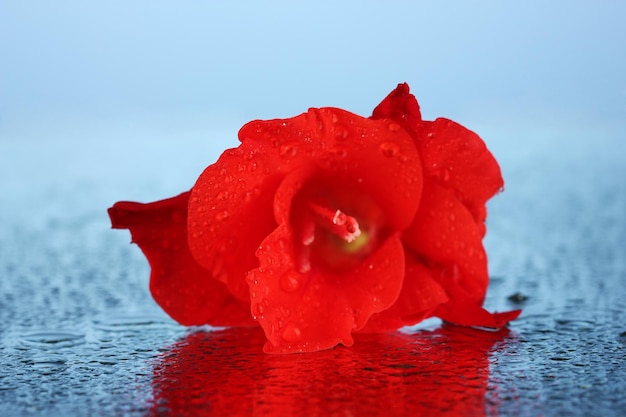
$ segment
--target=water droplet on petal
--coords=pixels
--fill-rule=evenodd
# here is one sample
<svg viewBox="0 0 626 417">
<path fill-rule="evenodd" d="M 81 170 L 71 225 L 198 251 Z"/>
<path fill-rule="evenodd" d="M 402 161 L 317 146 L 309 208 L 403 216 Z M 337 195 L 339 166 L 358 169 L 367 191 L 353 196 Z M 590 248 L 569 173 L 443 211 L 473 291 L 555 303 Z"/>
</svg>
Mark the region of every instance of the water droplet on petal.
<svg viewBox="0 0 626 417">
<path fill-rule="evenodd" d="M 263 317 L 264 311 L 265 313 L 265 308 L 263 304 L 262 303 L 258 303 L 255 307 L 255 311 L 257 316 Z"/>
<path fill-rule="evenodd" d="M 288 323 L 285 327 L 282 333 L 282 337 L 285 341 L 290 342 L 297 342 L 301 337 L 301 330 L 296 325 L 292 323 Z"/>
<path fill-rule="evenodd" d="M 340 158 L 344 158 L 346 157 L 348 153 L 346 148 L 342 146 L 333 146 L 328 150 L 330 154 L 336 157 Z"/>
<path fill-rule="evenodd" d="M 223 211 L 218 212 L 215 217 L 215 220 L 220 221 L 224 220 L 229 217 L 230 214 L 229 213 L 227 210 L 223 210 Z"/>
<path fill-rule="evenodd" d="M 222 191 L 217 195 L 217 199 L 221 201 L 228 200 L 230 196 L 229 192 L 227 191 Z"/>
<path fill-rule="evenodd" d="M 345 129 L 341 128 L 336 130 L 335 137 L 336 141 L 344 141 L 348 138 L 349 134 L 349 132 Z"/>
<path fill-rule="evenodd" d="M 294 144 L 290 143 L 285 143 L 280 147 L 279 154 L 282 158 L 288 159 L 292 158 L 296 155 L 298 151 Z"/>
<path fill-rule="evenodd" d="M 397 155 L 399 151 L 399 148 L 397 144 L 392 142 L 384 142 L 380 144 L 380 149 L 383 154 L 387 157 L 393 157 Z"/>
<path fill-rule="evenodd" d="M 399 124 L 393 123 L 393 122 L 388 125 L 388 129 L 392 132 L 397 132 L 400 128 Z"/>
<path fill-rule="evenodd" d="M 290 270 L 281 276 L 279 283 L 281 289 L 288 293 L 293 293 L 299 289 L 302 281 L 302 275 L 296 271 Z"/>
</svg>

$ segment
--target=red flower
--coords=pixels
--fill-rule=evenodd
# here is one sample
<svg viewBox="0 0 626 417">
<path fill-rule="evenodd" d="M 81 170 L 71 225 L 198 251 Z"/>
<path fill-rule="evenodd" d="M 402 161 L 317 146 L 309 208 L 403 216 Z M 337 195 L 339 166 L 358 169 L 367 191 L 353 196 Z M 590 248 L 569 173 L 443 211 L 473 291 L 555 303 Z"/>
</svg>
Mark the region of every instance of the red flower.
<svg viewBox="0 0 626 417">
<path fill-rule="evenodd" d="M 330 348 L 338 344 L 353 345 L 352 332 L 384 331 L 416 323 L 433 315 L 457 325 L 499 328 L 518 316 L 520 311 L 491 314 L 482 308 L 488 282 L 487 261 L 482 242 L 485 233 L 486 201 L 503 187 L 499 166 L 478 135 L 449 120 L 422 121 L 417 102 L 406 84 L 400 84 L 367 119 L 337 108 L 312 109 L 294 118 L 249 122 L 239 131 L 241 146 L 225 151 L 216 163 L 206 168 L 190 192 L 151 204 L 120 202 L 108 209 L 114 228 L 128 228 L 152 266 L 150 286 L 154 298 L 174 319 L 185 325 L 205 324 L 235 326 L 261 324 L 267 338 L 265 352 L 303 352 Z"/>
</svg>

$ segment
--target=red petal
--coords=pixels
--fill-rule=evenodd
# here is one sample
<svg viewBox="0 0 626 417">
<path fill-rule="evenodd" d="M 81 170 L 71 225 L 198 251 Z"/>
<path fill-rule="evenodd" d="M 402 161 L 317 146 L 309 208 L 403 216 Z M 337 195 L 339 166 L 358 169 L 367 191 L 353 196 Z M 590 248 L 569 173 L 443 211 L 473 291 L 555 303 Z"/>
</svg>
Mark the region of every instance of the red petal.
<svg viewBox="0 0 626 417">
<path fill-rule="evenodd" d="M 405 274 L 403 286 L 397 301 L 388 309 L 372 315 L 362 332 L 377 332 L 393 330 L 408 325 L 413 325 L 432 316 L 435 311 L 441 304 L 446 303 L 449 299 L 441 285 L 432 278 L 432 271 L 422 264 L 409 254 L 405 254 L 406 262 Z"/>
<path fill-rule="evenodd" d="M 422 179 L 420 159 L 411 137 L 397 125 L 389 120 L 375 121 L 335 108 L 315 109 L 293 118 L 250 122 L 239 131 L 245 145 L 250 144 L 253 148 L 262 147 L 269 159 L 271 172 L 284 175 L 302 167 L 312 168 L 326 176 L 359 183 L 376 200 L 388 217 L 392 227 L 397 230 L 403 229 L 410 224 L 419 203 Z"/>
<path fill-rule="evenodd" d="M 256 268 L 255 252 L 261 242 L 277 225 L 272 214 L 274 192 L 286 175 L 297 170 L 306 169 L 321 173 L 326 177 L 361 184 L 385 213 L 392 229 L 401 230 L 409 225 L 417 209 L 421 193 L 422 177 L 419 156 L 411 137 L 391 121 L 373 121 L 339 109 L 315 109 L 294 118 L 249 122 L 238 132 L 242 143 L 237 149 L 227 150 L 215 164 L 208 167 L 202 174 L 193 188 L 189 206 L 190 249 L 196 260 L 228 286 L 232 293 L 244 301 L 248 296 L 244 279 L 246 271 Z M 282 222 L 280 204 L 276 208 L 276 218 Z"/>
<path fill-rule="evenodd" d="M 374 110 L 372 119 L 390 119 L 398 123 L 413 136 L 421 156 L 425 176 L 435 180 L 447 188 L 453 190 L 455 194 L 470 211 L 481 229 L 481 236 L 485 231 L 483 224 L 486 217 L 485 202 L 503 187 L 503 181 L 498 163 L 478 135 L 453 121 L 441 118 L 433 122 L 422 121 L 417 100 L 409 91 L 408 84 L 399 84 Z"/>
<path fill-rule="evenodd" d="M 485 203 L 504 186 L 498 163 L 478 135 L 453 121 L 445 119 L 438 119 L 433 122 L 423 122 L 418 132 L 417 138 L 425 176 L 434 179 L 441 185 L 453 191 L 458 198 L 469 210 L 478 224 L 482 227 L 486 216 Z M 484 236 L 484 228 L 480 234 Z"/>
<path fill-rule="evenodd" d="M 261 146 L 255 150 L 260 152 L 258 156 L 251 158 L 246 150 L 249 146 L 242 145 L 238 148 L 225 151 L 216 163 L 206 168 L 193 187 L 189 204 L 189 244 L 191 252 L 198 263 L 212 272 L 215 278 L 227 285 L 230 291 L 241 301 L 249 301 L 249 290 L 245 281 L 246 273 L 257 266 L 255 252 L 261 242 L 276 226 L 273 216 L 272 207 L 273 196 L 277 185 L 276 177 L 272 177 L 264 171 L 269 164 Z"/>
<path fill-rule="evenodd" d="M 431 269 L 441 271 L 433 276 L 443 287 L 450 298 L 468 300 L 478 305 L 482 304 L 488 284 L 487 260 L 483 246 L 480 230 L 467 208 L 449 191 L 431 180 L 425 182 L 421 205 L 413 223 L 404 233 L 403 240 L 420 257 L 426 261 Z"/>
<path fill-rule="evenodd" d="M 317 268 L 303 274 L 297 271 L 293 255 L 295 251 L 293 233 L 288 225 L 282 225 L 265 240 L 258 252 L 260 267 L 252 271 L 248 278 L 252 303 L 252 310 L 265 332 L 268 340 L 264 350 L 269 353 L 309 352 L 329 348 L 341 343 L 349 347 L 353 342 L 351 332 L 362 327 L 373 313 L 386 309 L 396 300 L 401 288 L 404 271 L 404 255 L 401 243 L 396 237 L 389 238 L 379 249 L 352 272 L 337 274 Z"/>
<path fill-rule="evenodd" d="M 408 84 L 401 83 L 373 110 L 372 119 L 390 119 L 401 125 L 406 131 L 413 132 L 415 128 L 422 120 L 418 103 L 414 96 L 410 93 Z"/>
<path fill-rule="evenodd" d="M 483 327 L 493 329 L 500 329 L 504 327 L 511 321 L 515 319 L 521 314 L 521 310 L 516 310 L 499 313 L 491 313 L 483 308 L 472 303 L 469 303 L 464 300 L 454 300 L 438 308 L 434 315 L 445 321 L 456 325 L 476 327 Z"/>
<path fill-rule="evenodd" d="M 133 243 L 138 244 L 151 265 L 150 289 L 155 300 L 172 318 L 184 325 L 210 324 L 220 326 L 254 325 L 248 304 L 237 301 L 228 291 L 224 285 L 213 279 L 210 272 L 204 269 L 194 261 L 188 249 L 186 223 L 189 191 L 176 197 L 148 204 L 129 202 L 118 202 L 108 211 L 114 228 L 130 229 Z"/>
<path fill-rule="evenodd" d="M 520 314 L 520 310 L 503 313 L 490 313 L 481 307 L 488 285 L 487 259 L 485 254 L 479 229 L 466 207 L 455 198 L 450 191 L 431 181 L 426 181 L 421 205 L 413 225 L 405 232 L 404 239 L 405 243 L 429 263 L 434 279 L 443 287 L 450 300 L 438 307 L 434 314 L 444 320 L 458 325 L 500 328 Z"/>
</svg>

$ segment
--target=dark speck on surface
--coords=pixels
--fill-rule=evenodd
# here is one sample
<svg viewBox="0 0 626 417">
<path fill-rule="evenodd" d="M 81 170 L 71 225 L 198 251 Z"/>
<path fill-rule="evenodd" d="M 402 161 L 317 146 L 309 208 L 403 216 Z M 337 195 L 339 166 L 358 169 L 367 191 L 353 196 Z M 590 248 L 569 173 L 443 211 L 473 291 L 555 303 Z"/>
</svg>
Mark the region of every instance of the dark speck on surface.
<svg viewBox="0 0 626 417">
<path fill-rule="evenodd" d="M 88 149 L 73 142 L 37 142 L 38 153 L 33 156 L 31 143 L 0 142 L 0 175 L 15 180 L 0 182 L 0 399 L 2 416 L 51 416 L 118 415 L 122 416 L 283 415 L 345 416 L 349 415 L 626 416 L 626 257 L 626 189 L 623 138 L 595 138 L 594 145 L 577 145 L 568 137 L 549 142 L 525 139 L 522 157 L 516 148 L 493 149 L 503 168 L 507 191 L 491 202 L 486 245 L 493 277 L 485 307 L 501 312 L 518 303 L 525 312 L 503 332 L 493 333 L 441 326 L 437 321 L 387 335 L 359 335 L 353 348 L 342 347 L 314 354 L 279 356 L 261 354 L 263 335 L 257 330 L 186 329 L 172 322 L 153 302 L 148 291 L 148 266 L 126 232 L 111 231 L 105 209 L 119 199 L 137 198 L 146 201 L 167 197 L 188 188 L 200 172 L 186 166 L 190 155 L 203 155 L 202 149 L 188 149 L 180 156 L 165 148 L 159 158 L 154 143 L 135 144 L 134 155 L 151 148 L 151 158 L 121 166 L 115 156 L 122 144 L 93 142 Z M 173 164 L 166 172 L 155 159 Z"/>
<path fill-rule="evenodd" d="M 517 292 L 506 298 L 510 301 L 514 303 L 519 304 L 523 303 L 528 300 L 528 296 L 518 292 Z"/>
</svg>

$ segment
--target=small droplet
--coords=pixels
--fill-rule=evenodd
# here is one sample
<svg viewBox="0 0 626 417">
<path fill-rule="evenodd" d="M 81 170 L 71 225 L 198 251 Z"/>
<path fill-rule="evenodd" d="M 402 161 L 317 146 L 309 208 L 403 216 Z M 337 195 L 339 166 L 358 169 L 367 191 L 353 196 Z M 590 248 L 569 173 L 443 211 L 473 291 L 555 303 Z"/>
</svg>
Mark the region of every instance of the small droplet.
<svg viewBox="0 0 626 417">
<path fill-rule="evenodd" d="M 215 219 L 215 220 L 220 221 L 224 220 L 229 217 L 230 214 L 229 213 L 227 210 L 223 210 L 216 214 Z"/>
<path fill-rule="evenodd" d="M 282 158 L 288 159 L 292 158 L 296 155 L 298 151 L 296 147 L 293 144 L 289 143 L 285 143 L 280 147 L 279 154 Z"/>
<path fill-rule="evenodd" d="M 292 293 L 296 291 L 300 288 L 302 277 L 298 272 L 291 270 L 281 276 L 279 283 L 281 289 L 288 293 Z"/>
<path fill-rule="evenodd" d="M 22 335 L 22 343 L 31 347 L 50 348 L 72 347 L 84 343 L 85 339 L 83 334 L 77 333 L 72 331 L 56 330 L 52 329 L 48 330 L 36 331 Z"/>
<path fill-rule="evenodd" d="M 393 122 L 388 125 L 388 129 L 392 132 L 397 132 L 400 128 L 399 124 L 393 123 Z"/>
<path fill-rule="evenodd" d="M 349 134 L 349 133 L 346 129 L 340 128 L 341 129 L 337 129 L 335 133 L 335 137 L 336 141 L 344 141 L 348 138 Z"/>
<path fill-rule="evenodd" d="M 228 200 L 230 196 L 229 192 L 227 191 L 222 191 L 217 195 L 217 199 L 221 201 Z"/>
<path fill-rule="evenodd" d="M 256 315 L 261 317 L 264 315 L 265 309 L 265 308 L 262 303 L 258 303 L 257 305 L 256 303 L 255 309 Z"/>
<path fill-rule="evenodd" d="M 392 142 L 384 142 L 380 144 L 380 149 L 383 154 L 387 157 L 393 157 L 397 155 L 399 151 L 399 149 L 398 145 Z"/>
<path fill-rule="evenodd" d="M 331 154 L 336 157 L 340 158 L 344 158 L 348 155 L 347 149 L 342 146 L 333 146 L 328 150 L 330 154 Z"/>
<path fill-rule="evenodd" d="M 301 337 L 301 330 L 296 325 L 292 323 L 288 323 L 285 327 L 282 333 L 282 337 L 285 341 L 290 342 L 297 342 Z"/>
</svg>

